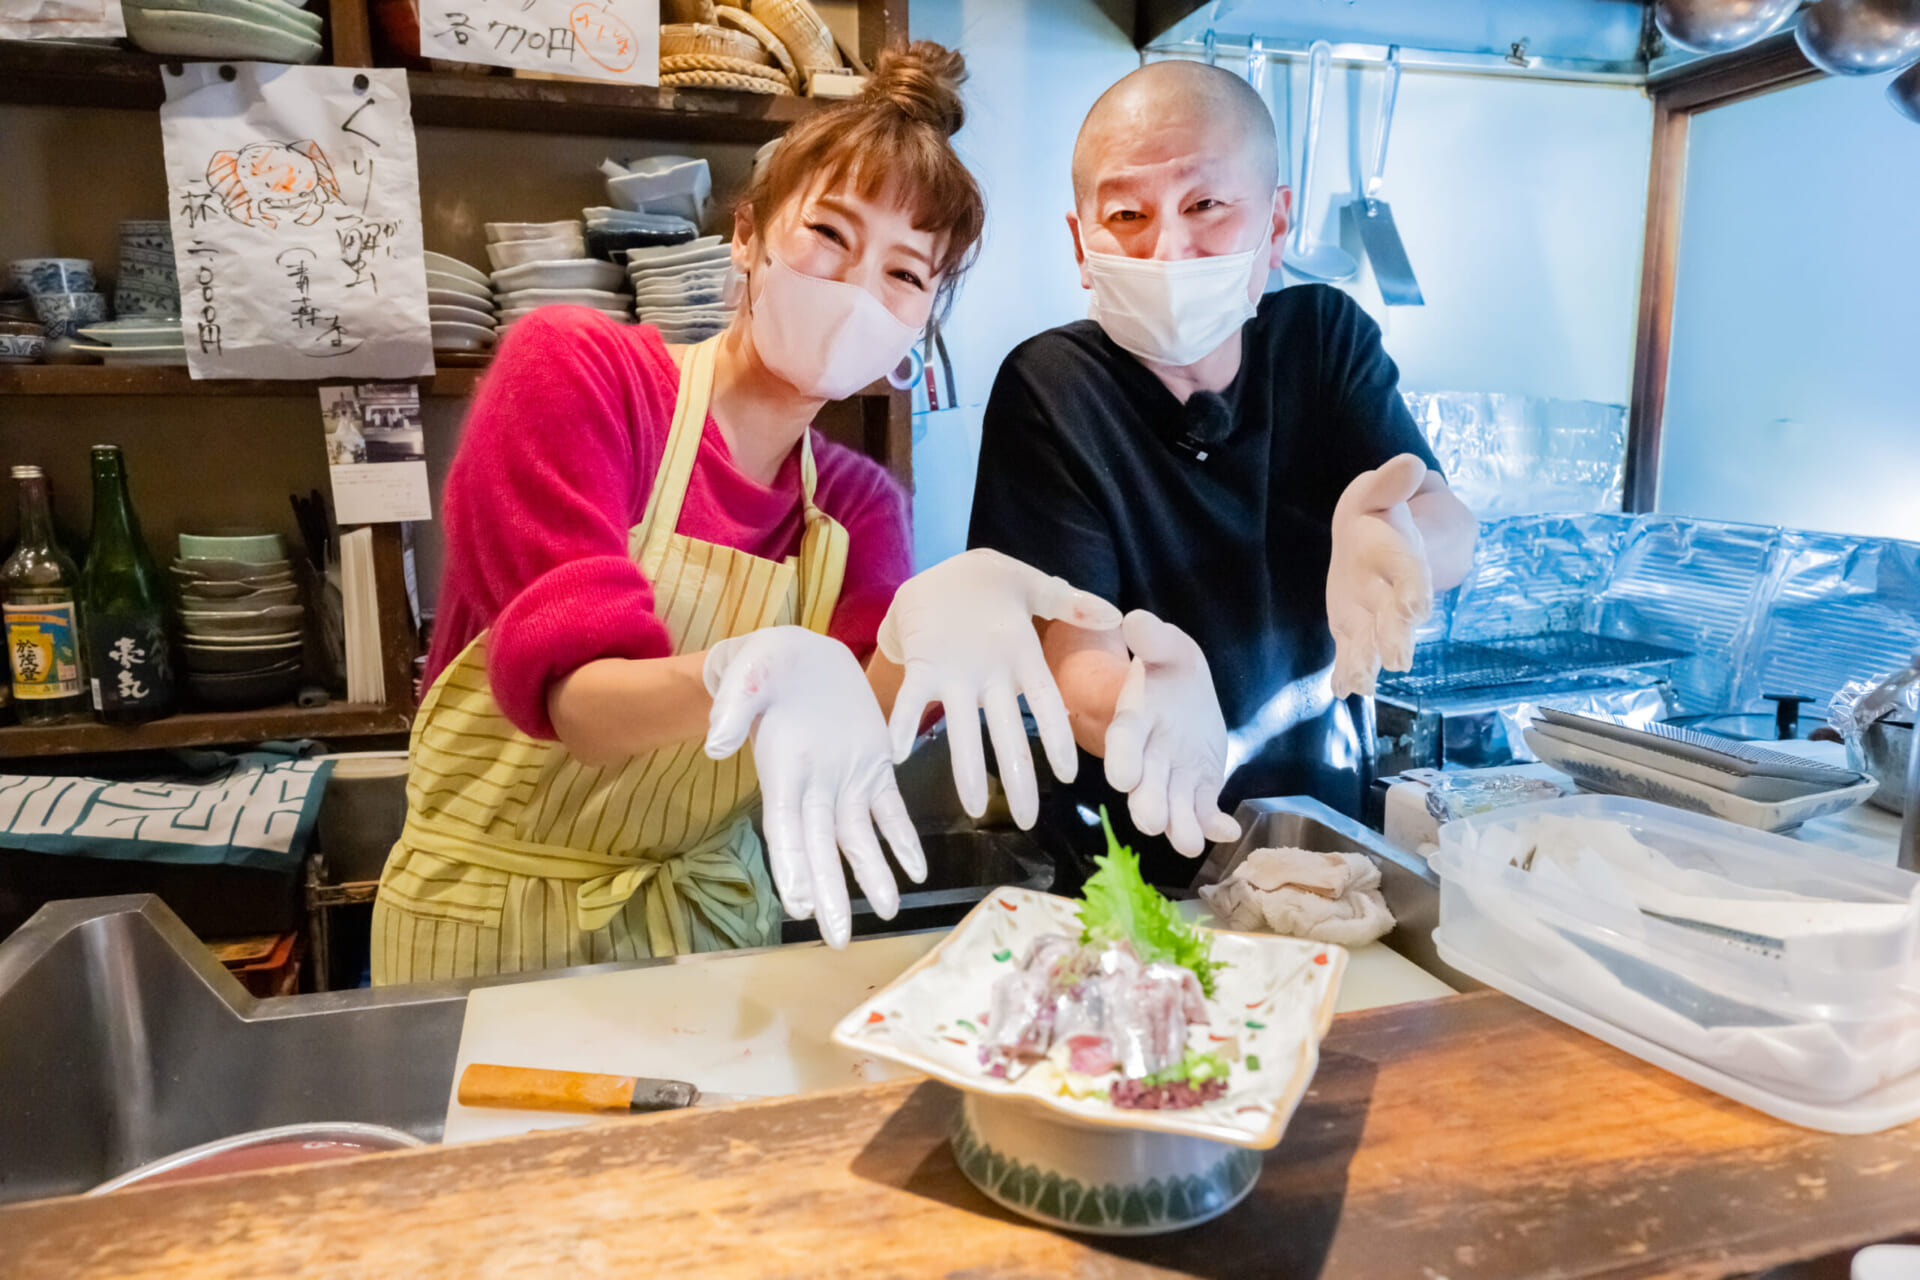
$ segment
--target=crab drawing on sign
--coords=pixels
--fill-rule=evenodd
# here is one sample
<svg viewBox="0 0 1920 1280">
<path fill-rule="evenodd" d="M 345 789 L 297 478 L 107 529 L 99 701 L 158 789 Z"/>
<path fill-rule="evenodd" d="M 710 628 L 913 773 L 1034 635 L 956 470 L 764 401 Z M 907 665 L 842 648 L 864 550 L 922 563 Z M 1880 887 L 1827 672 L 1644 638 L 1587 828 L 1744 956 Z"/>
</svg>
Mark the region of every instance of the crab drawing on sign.
<svg viewBox="0 0 1920 1280">
<path fill-rule="evenodd" d="M 206 172 L 207 182 L 228 216 L 242 225 L 278 228 L 284 217 L 299 226 L 312 226 L 325 216 L 328 205 L 344 203 L 333 166 L 320 146 L 310 139 L 291 142 L 256 142 L 234 151 L 219 151 L 210 159 Z"/>
</svg>

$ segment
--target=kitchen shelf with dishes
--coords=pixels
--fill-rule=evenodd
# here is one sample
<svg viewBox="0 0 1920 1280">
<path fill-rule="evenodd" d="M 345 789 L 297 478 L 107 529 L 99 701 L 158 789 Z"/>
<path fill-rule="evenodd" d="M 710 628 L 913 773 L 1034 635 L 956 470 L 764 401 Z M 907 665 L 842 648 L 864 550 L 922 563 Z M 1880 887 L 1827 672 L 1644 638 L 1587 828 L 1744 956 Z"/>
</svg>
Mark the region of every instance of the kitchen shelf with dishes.
<svg viewBox="0 0 1920 1280">
<path fill-rule="evenodd" d="M 82 722 L 39 726 L 16 725 L 0 727 L 0 758 L 122 752 L 304 738 L 325 740 L 373 736 L 402 735 L 408 732 L 412 717 L 411 708 L 369 704 L 335 703 L 311 709 L 288 705 L 245 711 L 185 712 L 134 727 Z"/>
</svg>

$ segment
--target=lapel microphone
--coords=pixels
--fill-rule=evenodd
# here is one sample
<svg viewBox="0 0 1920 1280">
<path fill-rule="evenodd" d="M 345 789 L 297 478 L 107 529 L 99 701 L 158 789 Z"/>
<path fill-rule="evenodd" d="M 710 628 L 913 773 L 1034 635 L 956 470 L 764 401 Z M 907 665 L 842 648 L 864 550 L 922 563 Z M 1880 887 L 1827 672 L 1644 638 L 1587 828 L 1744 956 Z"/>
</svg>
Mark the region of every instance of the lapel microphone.
<svg viewBox="0 0 1920 1280">
<path fill-rule="evenodd" d="M 1211 454 L 1231 434 L 1232 418 L 1230 406 L 1220 393 L 1200 390 L 1191 396 L 1182 407 L 1182 423 L 1170 442 L 1175 449 L 1196 462 L 1205 463 Z"/>
</svg>

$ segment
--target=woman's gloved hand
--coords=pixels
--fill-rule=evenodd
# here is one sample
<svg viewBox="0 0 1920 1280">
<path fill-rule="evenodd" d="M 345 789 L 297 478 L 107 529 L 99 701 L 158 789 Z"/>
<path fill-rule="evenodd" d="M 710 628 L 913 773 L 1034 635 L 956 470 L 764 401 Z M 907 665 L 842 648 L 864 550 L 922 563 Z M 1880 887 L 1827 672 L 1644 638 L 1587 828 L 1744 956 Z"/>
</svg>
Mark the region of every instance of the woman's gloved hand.
<svg viewBox="0 0 1920 1280">
<path fill-rule="evenodd" d="M 771 873 L 783 906 L 795 919 L 816 918 L 824 941 L 841 948 L 850 940 L 850 902 L 839 860 L 843 854 L 862 892 L 881 918 L 891 918 L 899 907 L 899 893 L 874 830 L 876 823 L 902 869 L 915 883 L 926 879 L 926 861 L 893 775 L 887 727 L 863 670 L 843 643 L 797 626 L 779 626 L 724 640 L 709 650 L 703 668 L 704 684 L 714 699 L 704 751 L 713 759 L 729 758 L 750 737 L 763 800 L 763 821 Z"/>
<path fill-rule="evenodd" d="M 1105 740 L 1105 774 L 1109 785 L 1128 794 L 1128 809 L 1135 827 L 1146 836 L 1165 833 L 1177 851 L 1188 857 L 1199 857 L 1208 841 L 1232 841 L 1241 835 L 1238 823 L 1219 809 L 1218 799 L 1225 780 L 1227 732 L 1205 655 L 1185 632 L 1142 609 L 1125 615 L 1124 634 L 1133 658 Z"/>
<path fill-rule="evenodd" d="M 1329 624 L 1335 643 L 1333 694 L 1374 694 L 1379 669 L 1410 670 L 1413 653 L 1412 630 L 1432 612 L 1433 598 L 1432 577 L 1424 542 L 1407 506 L 1427 476 L 1426 466 L 1417 456 L 1402 453 L 1377 469 L 1360 474 L 1344 489 L 1331 522 L 1332 546 L 1326 593 Z"/>
<path fill-rule="evenodd" d="M 1077 774 L 1077 750 L 1064 703 L 1045 660 L 1033 619 L 1057 619 L 1088 630 L 1107 631 L 1121 624 L 1120 611 L 1104 600 L 994 550 L 976 549 L 959 554 L 915 576 L 900 587 L 877 634 L 880 651 L 906 671 L 890 720 L 894 763 L 907 759 L 928 704 L 938 701 L 945 710 L 955 783 L 965 811 L 976 819 L 984 813 L 989 792 L 978 712 L 984 708 L 1001 779 L 1013 817 L 1021 828 L 1030 828 L 1038 817 L 1038 785 L 1017 698 L 1025 695 L 1056 778 L 1070 783 Z"/>
</svg>

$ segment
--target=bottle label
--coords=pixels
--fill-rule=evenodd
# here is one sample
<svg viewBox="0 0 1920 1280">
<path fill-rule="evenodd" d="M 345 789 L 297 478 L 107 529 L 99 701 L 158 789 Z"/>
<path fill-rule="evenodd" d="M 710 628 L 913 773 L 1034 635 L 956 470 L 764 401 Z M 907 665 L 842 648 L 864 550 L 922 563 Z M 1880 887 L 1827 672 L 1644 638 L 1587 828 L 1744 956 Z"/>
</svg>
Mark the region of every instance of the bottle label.
<svg viewBox="0 0 1920 1280">
<path fill-rule="evenodd" d="M 110 616 L 89 618 L 89 669 L 93 674 L 93 699 L 96 710 L 105 712 L 138 709 L 172 701 L 174 678 L 168 644 L 160 623 L 152 618 Z"/>
<path fill-rule="evenodd" d="M 84 692 L 73 602 L 4 606 L 5 633 L 13 679 L 12 686 L 14 697 L 22 701 L 74 697 Z"/>
</svg>

